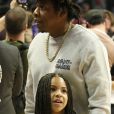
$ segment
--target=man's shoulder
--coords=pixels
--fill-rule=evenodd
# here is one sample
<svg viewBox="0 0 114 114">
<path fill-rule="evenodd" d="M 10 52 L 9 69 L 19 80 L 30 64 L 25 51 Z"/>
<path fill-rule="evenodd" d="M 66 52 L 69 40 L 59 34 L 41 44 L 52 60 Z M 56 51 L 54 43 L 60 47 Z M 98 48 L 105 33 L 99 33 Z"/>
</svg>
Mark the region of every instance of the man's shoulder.
<svg viewBox="0 0 114 114">
<path fill-rule="evenodd" d="M 12 50 L 17 51 L 18 50 L 17 47 L 14 46 L 2 41 L 0 41 L 0 50 L 8 51 Z"/>
<path fill-rule="evenodd" d="M 33 47 L 42 43 L 43 42 L 45 42 L 48 37 L 49 33 L 41 33 L 41 32 L 37 34 L 32 41 L 30 45 L 30 47 Z"/>
<path fill-rule="evenodd" d="M 45 32 L 44 33 L 40 32 L 35 36 L 32 42 L 35 40 L 41 40 L 42 39 L 42 40 L 45 39 L 49 35 L 49 33 Z M 43 39 L 42 38 L 43 38 Z"/>
<path fill-rule="evenodd" d="M 19 52 L 18 48 L 12 45 L 2 42 L 0 42 L 0 55 L 1 59 L 0 60 L 6 62 L 6 61 L 10 61 L 10 64 L 12 61 L 12 63 L 15 61 L 18 61 L 19 53 Z M 18 62 L 15 62 L 16 63 Z M 4 62 L 4 64 L 5 64 L 5 63 Z"/>
</svg>

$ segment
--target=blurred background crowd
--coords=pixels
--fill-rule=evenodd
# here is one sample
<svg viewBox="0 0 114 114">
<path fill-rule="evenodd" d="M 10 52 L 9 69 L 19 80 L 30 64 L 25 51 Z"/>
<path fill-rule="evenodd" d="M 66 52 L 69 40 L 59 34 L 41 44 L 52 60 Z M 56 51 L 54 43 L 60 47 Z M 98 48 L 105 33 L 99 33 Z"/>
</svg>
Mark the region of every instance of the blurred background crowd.
<svg viewBox="0 0 114 114">
<path fill-rule="evenodd" d="M 88 11 L 90 9 L 97 8 L 101 8 L 109 10 L 114 13 L 114 0 L 75 0 L 77 4 L 79 4 L 82 8 L 84 11 Z M 27 9 L 27 10 L 31 11 L 35 11 L 34 10 L 36 6 L 36 0 L 17 0 L 18 3 L 23 4 L 24 4 L 24 5 Z M 10 4 L 11 0 L 0 0 L 0 15 L 4 15 L 2 14 L 7 12 L 6 11 L 10 8 Z"/>
<path fill-rule="evenodd" d="M 34 17 L 33 13 L 36 7 L 37 1 L 38 0 L 0 0 L 0 17 L 3 17 L 7 11 L 11 8 L 16 6 L 20 6 L 24 8 L 24 9 L 30 13 L 28 13 L 29 17 L 29 21 L 28 24 L 29 24 L 28 28 L 32 28 L 31 31 L 32 29 L 31 35 L 32 33 L 32 38 L 38 33 L 38 29 L 36 24 L 35 21 L 35 15 Z M 84 23 L 86 21 L 82 18 L 85 14 L 85 13 L 91 9 L 105 9 L 111 12 L 112 14 L 110 15 L 113 15 L 114 11 L 114 0 L 75 0 L 76 3 L 79 4 L 79 5 L 82 10 L 82 15 L 80 19 L 80 23 Z M 1 40 L 5 38 L 5 33 L 3 32 L 1 33 L 2 30 L 0 30 L 0 38 Z M 32 40 L 28 39 L 28 43 L 29 42 Z M 76 19 L 74 23 L 77 23 Z M 12 2 L 17 2 L 15 3 Z M 1 24 L 0 27 L 2 26 Z M 28 34 L 30 31 L 29 29 L 29 31 Z M 112 37 L 112 32 L 111 35 Z M 112 27 L 111 29 L 113 29 Z"/>
</svg>

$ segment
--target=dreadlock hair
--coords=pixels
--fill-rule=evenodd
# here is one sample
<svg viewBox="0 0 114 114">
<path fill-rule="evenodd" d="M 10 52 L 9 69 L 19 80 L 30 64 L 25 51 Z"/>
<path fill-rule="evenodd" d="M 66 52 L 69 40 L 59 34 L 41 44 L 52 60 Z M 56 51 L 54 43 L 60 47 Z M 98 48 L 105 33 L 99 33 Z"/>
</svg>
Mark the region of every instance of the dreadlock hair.
<svg viewBox="0 0 114 114">
<path fill-rule="evenodd" d="M 77 5 L 75 0 L 37 0 L 37 3 L 40 4 L 45 5 L 47 2 L 51 2 L 53 6 L 53 8 L 57 11 L 67 11 L 68 13 L 68 21 L 69 21 L 75 18 L 78 19 L 79 19 L 81 11 L 81 8 Z"/>
<path fill-rule="evenodd" d="M 52 78 L 58 76 L 62 78 L 63 78 L 63 79 L 65 82 L 68 92 L 68 100 L 67 104 L 65 108 L 65 114 L 75 114 L 77 113 L 73 111 L 73 106 L 72 93 L 70 85 L 68 81 L 68 80 L 65 79 L 62 74 L 50 73 L 47 74 L 40 79 L 37 89 L 36 97 L 35 108 L 35 114 L 51 114 L 52 109 L 51 108 L 51 94 L 50 96 L 51 90 L 51 82 Z"/>
</svg>

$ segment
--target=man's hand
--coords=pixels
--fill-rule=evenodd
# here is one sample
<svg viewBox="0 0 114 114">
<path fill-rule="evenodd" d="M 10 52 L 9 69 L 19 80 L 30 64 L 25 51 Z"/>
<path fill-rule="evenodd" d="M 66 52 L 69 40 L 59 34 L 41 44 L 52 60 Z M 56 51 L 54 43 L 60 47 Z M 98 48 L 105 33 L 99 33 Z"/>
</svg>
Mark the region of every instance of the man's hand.
<svg viewBox="0 0 114 114">
<path fill-rule="evenodd" d="M 18 6 L 18 4 L 16 0 L 12 0 L 10 4 L 10 9 L 12 9 Z"/>
</svg>

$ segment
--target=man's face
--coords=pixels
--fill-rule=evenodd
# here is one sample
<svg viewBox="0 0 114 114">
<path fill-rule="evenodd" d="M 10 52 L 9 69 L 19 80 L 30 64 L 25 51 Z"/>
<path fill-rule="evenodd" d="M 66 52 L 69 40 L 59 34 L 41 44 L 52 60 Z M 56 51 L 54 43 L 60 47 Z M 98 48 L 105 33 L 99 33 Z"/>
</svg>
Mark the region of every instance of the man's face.
<svg viewBox="0 0 114 114">
<path fill-rule="evenodd" d="M 59 21 L 61 18 L 59 14 L 60 13 L 54 10 L 56 9 L 54 9 L 52 4 L 51 3 L 47 3 L 45 4 L 41 5 L 43 4 L 38 4 L 37 8 L 35 10 L 35 15 L 37 19 L 39 31 L 42 32 L 49 32 L 53 30 L 56 26 L 58 26 L 59 23 L 60 25 Z"/>
</svg>

